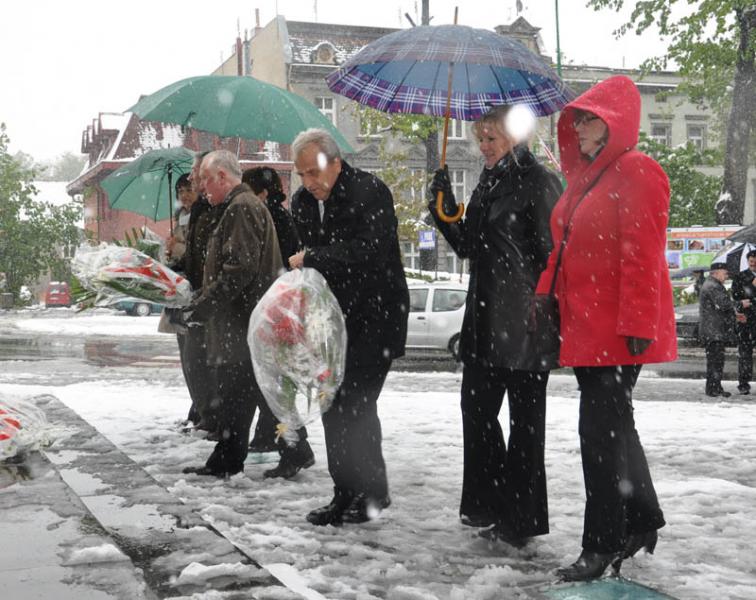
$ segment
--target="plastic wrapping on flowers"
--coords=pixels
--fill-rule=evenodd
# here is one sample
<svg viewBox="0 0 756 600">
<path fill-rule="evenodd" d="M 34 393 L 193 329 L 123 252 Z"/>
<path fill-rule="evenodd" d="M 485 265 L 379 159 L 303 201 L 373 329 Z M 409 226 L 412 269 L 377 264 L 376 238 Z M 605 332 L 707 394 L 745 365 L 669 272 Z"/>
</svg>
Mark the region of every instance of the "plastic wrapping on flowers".
<svg viewBox="0 0 756 600">
<path fill-rule="evenodd" d="M 21 455 L 27 451 L 36 449 L 50 441 L 47 435 L 47 420 L 43 412 L 29 401 L 16 400 L 12 402 L 0 400 L 0 461 L 4 461 Z"/>
<path fill-rule="evenodd" d="M 248 342 L 257 382 L 271 410 L 279 420 L 278 433 L 291 446 L 299 439 L 296 430 L 317 418 L 329 409 L 344 375 L 347 339 L 345 322 L 338 302 L 321 274 L 313 269 L 306 268 L 285 273 L 274 282 L 252 312 L 248 334 Z"/>
<path fill-rule="evenodd" d="M 102 243 L 98 246 L 81 245 L 72 260 L 72 270 L 83 288 L 96 296 L 95 305 L 106 305 L 125 297 L 134 297 L 172 307 L 180 307 L 188 305 L 192 298 L 192 290 L 189 281 L 146 254 L 132 247 Z"/>
</svg>

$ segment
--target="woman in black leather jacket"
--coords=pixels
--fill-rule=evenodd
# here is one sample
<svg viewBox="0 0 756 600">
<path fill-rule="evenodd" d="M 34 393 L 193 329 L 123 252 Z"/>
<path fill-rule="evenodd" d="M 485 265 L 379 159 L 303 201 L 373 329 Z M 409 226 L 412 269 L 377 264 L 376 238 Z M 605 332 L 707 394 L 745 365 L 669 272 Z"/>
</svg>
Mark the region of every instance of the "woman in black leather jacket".
<svg viewBox="0 0 756 600">
<path fill-rule="evenodd" d="M 557 176 L 538 163 L 526 144 L 516 145 L 504 127 L 509 106 L 495 107 L 473 125 L 485 166 L 467 207 L 465 218 L 455 223 L 442 222 L 436 211 L 436 193 L 444 191 L 444 211 L 451 215 L 457 211 L 446 168 L 436 172 L 431 186 L 432 198 L 429 209 L 440 231 L 459 257 L 469 259 L 470 280 L 459 350 L 464 364 L 461 397 L 464 444 L 464 472 L 460 515 L 463 525 L 491 528 L 479 532 L 482 536 L 520 546 L 530 537 L 549 533 L 544 456 L 546 386 L 551 366 L 528 349 L 527 328 L 535 286 L 552 248 L 549 224 L 550 213 L 563 189 Z M 508 444 L 504 440 L 498 417 L 505 393 L 508 397 L 510 429 Z"/>
</svg>

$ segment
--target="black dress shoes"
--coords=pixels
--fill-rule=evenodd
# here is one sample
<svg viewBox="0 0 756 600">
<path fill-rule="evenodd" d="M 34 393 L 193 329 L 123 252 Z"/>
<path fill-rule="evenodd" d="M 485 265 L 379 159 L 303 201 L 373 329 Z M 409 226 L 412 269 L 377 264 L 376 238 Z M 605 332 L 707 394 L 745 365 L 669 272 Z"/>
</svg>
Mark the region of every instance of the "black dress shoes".
<svg viewBox="0 0 756 600">
<path fill-rule="evenodd" d="M 602 576 L 608 566 L 611 564 L 615 573 L 619 573 L 624 552 L 610 553 L 600 553 L 583 550 L 577 561 L 570 566 L 558 569 L 557 574 L 562 581 L 586 581 L 598 578 Z"/>
<path fill-rule="evenodd" d="M 731 397 L 731 393 L 721 389 L 722 390 L 708 391 L 707 390 L 706 395 L 710 397 L 723 397 L 727 398 Z"/>
<path fill-rule="evenodd" d="M 182 469 L 182 473 L 187 474 L 195 474 L 201 476 L 213 476 L 219 478 L 226 478 L 236 474 L 242 471 L 243 468 L 227 470 L 220 469 L 220 470 L 211 468 L 205 465 L 197 467 L 186 467 Z"/>
<path fill-rule="evenodd" d="M 390 497 L 386 496 L 382 498 L 374 498 L 362 493 L 356 495 L 342 513 L 342 519 L 344 523 L 363 523 L 378 518 L 383 509 L 387 508 L 391 503 Z"/>
<path fill-rule="evenodd" d="M 341 526 L 343 522 L 343 513 L 346 507 L 343 501 L 341 502 L 334 498 L 329 504 L 311 511 L 306 515 L 306 520 L 312 524 L 318 526 L 324 526 L 328 525 Z"/>
<path fill-rule="evenodd" d="M 653 554 L 658 540 L 658 534 L 657 530 L 651 530 L 653 531 L 637 534 L 632 534 L 628 537 L 623 554 L 623 558 L 625 559 L 633 557 L 640 549 L 644 549 L 648 554 Z"/>
<path fill-rule="evenodd" d="M 295 447 L 291 448 L 287 446 L 281 453 L 281 457 L 278 465 L 274 469 L 266 470 L 263 474 L 264 478 L 275 478 L 279 477 L 289 479 L 295 476 L 300 470 L 308 468 L 314 465 L 315 461 L 314 454 L 309 444 L 306 440 L 301 440 Z"/>
</svg>

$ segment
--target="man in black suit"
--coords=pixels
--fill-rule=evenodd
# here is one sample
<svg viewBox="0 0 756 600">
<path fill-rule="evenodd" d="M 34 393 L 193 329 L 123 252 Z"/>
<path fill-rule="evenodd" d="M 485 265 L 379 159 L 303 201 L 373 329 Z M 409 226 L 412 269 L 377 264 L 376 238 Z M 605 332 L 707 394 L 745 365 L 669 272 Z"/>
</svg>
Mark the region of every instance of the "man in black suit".
<svg viewBox="0 0 756 600">
<path fill-rule="evenodd" d="M 738 392 L 745 395 L 750 394 L 750 384 L 753 374 L 753 350 L 756 339 L 756 307 L 752 305 L 742 310 L 746 318 L 745 322 L 738 322 L 736 328 L 738 343 Z M 756 297 L 756 250 L 752 250 L 747 255 L 748 269 L 741 272 L 734 278 L 732 288 L 732 297 L 739 302 L 745 300 L 753 301 Z"/>
<path fill-rule="evenodd" d="M 322 274 L 338 301 L 345 318 L 347 333 L 346 368 L 344 378 L 331 407 L 323 416 L 329 470 L 334 483 L 334 497 L 328 505 L 310 512 L 306 520 L 316 525 L 364 522 L 374 517 L 390 504 L 385 463 L 382 454 L 382 432 L 377 410 L 377 400 L 393 359 L 403 355 L 406 338 L 409 296 L 398 244 L 397 224 L 391 192 L 381 180 L 371 174 L 352 167 L 342 159 L 334 139 L 324 130 L 310 129 L 300 134 L 291 145 L 295 168 L 304 186 L 292 199 L 292 215 L 305 249 L 289 257 L 290 268 L 311 267 Z"/>
</svg>

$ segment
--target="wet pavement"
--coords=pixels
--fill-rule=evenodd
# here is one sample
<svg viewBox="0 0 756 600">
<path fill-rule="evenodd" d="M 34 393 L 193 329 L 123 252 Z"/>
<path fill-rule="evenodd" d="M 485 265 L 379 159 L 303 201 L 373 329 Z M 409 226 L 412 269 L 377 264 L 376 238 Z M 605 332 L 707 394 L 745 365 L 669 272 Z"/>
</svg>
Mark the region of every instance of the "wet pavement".
<svg viewBox="0 0 756 600">
<path fill-rule="evenodd" d="M 57 426 L 59 435 L 51 447 L 26 455 L 22 461 L 0 465 L 0 541 L 0 579 L 5 599 L 47 598 L 61 600 L 114 598 L 136 600 L 187 596 L 210 589 L 218 591 L 231 590 L 241 597 L 256 597 L 253 590 L 282 587 L 279 581 L 169 492 L 79 416 L 52 396 L 38 396 L 33 400 Z"/>
</svg>

